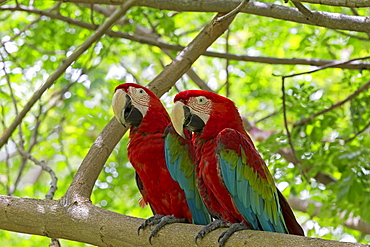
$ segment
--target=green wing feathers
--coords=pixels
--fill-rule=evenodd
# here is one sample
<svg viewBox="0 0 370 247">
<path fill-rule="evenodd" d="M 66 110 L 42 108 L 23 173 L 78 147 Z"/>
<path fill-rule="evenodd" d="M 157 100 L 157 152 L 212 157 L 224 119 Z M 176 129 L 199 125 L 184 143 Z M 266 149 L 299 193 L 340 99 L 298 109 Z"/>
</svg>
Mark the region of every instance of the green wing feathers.
<svg viewBox="0 0 370 247">
<path fill-rule="evenodd" d="M 288 233 L 281 210 L 278 197 L 277 190 L 275 186 L 274 181 L 266 165 L 251 142 L 240 133 L 232 129 L 224 129 L 217 137 L 218 163 L 219 174 L 221 175 L 225 185 L 232 197 L 235 205 L 242 216 L 254 229 L 277 232 Z"/>
</svg>

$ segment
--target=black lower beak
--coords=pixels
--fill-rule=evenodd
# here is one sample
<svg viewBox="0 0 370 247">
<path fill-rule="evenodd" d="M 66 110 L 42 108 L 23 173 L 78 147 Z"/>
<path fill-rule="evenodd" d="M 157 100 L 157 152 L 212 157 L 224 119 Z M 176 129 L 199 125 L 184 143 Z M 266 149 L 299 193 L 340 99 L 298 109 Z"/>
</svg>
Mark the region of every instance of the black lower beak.
<svg viewBox="0 0 370 247">
<path fill-rule="evenodd" d="M 184 118 L 185 118 L 184 122 L 183 127 L 189 130 L 194 132 L 198 132 L 202 131 L 205 125 L 204 121 L 198 116 L 194 114 L 191 113 L 189 107 L 185 106 L 183 106 L 184 112 Z"/>
<path fill-rule="evenodd" d="M 131 99 L 127 94 L 126 97 L 126 101 L 124 113 L 124 118 L 128 124 L 129 123 L 132 126 L 136 127 L 140 124 L 143 117 L 142 113 L 136 108 L 132 105 Z"/>
</svg>

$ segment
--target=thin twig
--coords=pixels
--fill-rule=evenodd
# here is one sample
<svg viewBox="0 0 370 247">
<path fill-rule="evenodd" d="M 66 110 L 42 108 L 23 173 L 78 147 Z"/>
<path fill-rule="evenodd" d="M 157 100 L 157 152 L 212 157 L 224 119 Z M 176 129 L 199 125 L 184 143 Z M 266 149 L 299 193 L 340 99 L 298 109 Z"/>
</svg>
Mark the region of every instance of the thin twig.
<svg viewBox="0 0 370 247">
<path fill-rule="evenodd" d="M 50 243 L 49 247 L 61 247 L 61 245 L 59 239 L 55 238 L 52 238 L 51 241 L 51 245 Z"/>
<path fill-rule="evenodd" d="M 237 7 L 226 14 L 214 20 L 213 25 L 215 25 L 226 20 L 227 19 L 236 15 L 237 14 L 248 4 L 249 0 L 242 0 L 242 1 Z"/>
<path fill-rule="evenodd" d="M 10 188 L 9 184 L 10 172 L 10 164 L 9 160 L 11 156 L 8 149 L 9 147 L 7 146 L 9 145 L 5 146 L 5 169 L 6 183 L 4 183 L 4 186 L 6 190 L 8 196 L 9 194 L 10 196 Z M 3 129 L 6 129 L 5 118 L 5 113 L 4 108 L 5 108 L 2 104 L 1 107 L 1 114 L 2 118 L 1 119 L 1 123 L 3 127 Z"/>
<path fill-rule="evenodd" d="M 57 189 L 57 181 L 58 179 L 54 171 L 49 167 L 47 165 L 45 162 L 46 161 L 40 161 L 35 158 L 29 153 L 23 150 L 19 150 L 19 151 L 23 157 L 30 160 L 36 164 L 37 165 L 41 166 L 42 170 L 43 170 L 49 173 L 51 177 L 50 188 L 45 198 L 50 200 L 53 199 L 54 194 Z"/>
<path fill-rule="evenodd" d="M 18 32 L 8 40 L 4 42 L 0 42 L 2 43 L 0 45 L 3 46 L 8 42 L 13 41 L 23 34 L 25 31 L 30 29 L 30 27 L 36 23 L 41 20 L 42 16 L 40 16 L 33 21 L 27 25 Z"/>
<path fill-rule="evenodd" d="M 349 138 L 344 141 L 345 143 L 349 142 L 353 140 L 365 131 L 370 127 L 370 122 L 367 124 L 360 130 L 356 133 L 354 134 L 355 135 Z"/>
<path fill-rule="evenodd" d="M 37 17 L 35 20 L 31 22 L 19 31 L 13 36 L 8 40 L 0 43 L 1 46 L 4 46 L 4 44 L 10 41 L 13 41 L 19 37 L 26 31 L 30 29 L 30 27 L 41 20 L 42 16 Z M 51 9 L 47 10 L 47 12 L 51 12 L 58 8 L 62 3 L 63 2 L 59 2 L 55 4 Z"/>
<path fill-rule="evenodd" d="M 16 179 L 12 187 L 10 187 L 9 192 L 8 190 L 9 195 L 13 195 L 17 189 L 18 185 L 20 181 L 24 170 L 27 162 L 27 157 L 26 159 L 23 155 L 22 157 L 21 164 L 20 164 Z M 22 150 L 23 147 L 22 146 L 18 146 L 17 149 L 19 153 L 21 149 Z"/>
<path fill-rule="evenodd" d="M 9 90 L 9 94 L 11 98 L 13 104 L 14 110 L 16 115 L 18 115 L 17 99 L 16 101 L 11 84 L 9 75 L 6 70 L 5 61 L 5 59 L 2 53 L 0 53 L 1 58 L 4 63 L 4 65 L 2 69 L 4 73 L 7 85 L 8 85 Z"/>
<path fill-rule="evenodd" d="M 36 102 L 43 94 L 48 88 L 52 86 L 55 82 L 65 71 L 71 64 L 75 61 L 95 42 L 100 39 L 103 34 L 114 24 L 116 20 L 120 19 L 126 12 L 137 0 L 129 0 L 114 12 L 110 18 L 100 26 L 98 28 L 95 33 L 86 40 L 76 51 L 71 54 L 47 80 L 41 88 L 37 91 L 35 93 L 24 107 L 22 111 L 17 116 L 10 126 L 4 133 L 0 139 L 0 148 L 7 142 L 9 138 L 25 116 L 30 110 Z"/>
<path fill-rule="evenodd" d="M 356 8 L 354 7 L 352 7 L 350 8 L 353 14 L 357 16 L 360 16 Z M 369 39 L 370 39 L 370 33 L 366 33 Z"/>
<path fill-rule="evenodd" d="M 226 86 L 226 97 L 229 97 L 230 95 L 230 85 L 229 70 L 229 66 L 230 62 L 227 58 L 226 60 L 225 68 L 226 74 L 226 78 L 225 82 Z M 229 41 L 230 29 L 229 27 L 226 33 L 225 53 L 229 53 Z"/>
<path fill-rule="evenodd" d="M 94 19 L 94 4 L 89 5 L 91 6 L 90 11 L 90 19 L 92 24 L 95 25 L 96 25 Z"/>
<path fill-rule="evenodd" d="M 286 102 L 285 85 L 285 79 L 283 76 L 282 81 L 282 96 L 283 112 L 284 124 L 288 140 L 290 146 L 295 162 L 292 162 L 299 168 L 301 173 L 308 183 L 311 184 L 310 181 L 307 176 L 301 165 L 297 156 L 296 153 L 292 140 L 290 131 L 289 130 L 287 118 Z"/>
<path fill-rule="evenodd" d="M 41 122 L 40 118 L 42 114 L 43 110 L 43 106 L 40 102 L 39 106 L 39 110 L 38 115 L 35 116 L 36 123 L 35 124 L 32 135 L 31 136 L 29 142 L 30 143 L 27 151 L 28 151 L 30 154 L 33 148 L 38 142 L 37 143 L 38 132 Z"/>
<path fill-rule="evenodd" d="M 68 169 L 70 176 L 73 178 L 75 174 L 74 175 L 74 170 L 73 170 L 71 165 L 69 161 L 69 155 L 67 155 L 64 144 L 63 139 L 62 132 L 63 134 L 63 124 L 65 120 L 65 117 L 63 116 L 58 126 L 57 125 L 58 140 L 60 147 L 60 154 L 64 155 L 65 157 L 65 162 L 66 166 Z"/>
<path fill-rule="evenodd" d="M 207 91 L 213 91 L 199 76 L 193 69 L 194 68 L 190 68 L 186 73 L 193 82 L 201 89 Z M 135 33 L 146 37 L 151 38 L 154 40 L 163 41 L 159 38 L 156 38 L 160 36 L 155 30 L 149 30 L 144 27 L 141 27 L 136 29 Z M 164 48 L 160 49 L 172 60 L 174 59 L 169 50 Z M 163 68 L 165 67 L 163 64 Z M 130 70 L 127 71 L 130 72 Z"/>
<path fill-rule="evenodd" d="M 356 39 L 363 41 L 367 41 L 367 43 L 370 39 L 370 38 L 367 38 L 359 36 L 346 33 L 346 32 L 334 29 L 333 30 L 333 31 L 345 36 Z"/>
<path fill-rule="evenodd" d="M 293 74 L 284 76 L 280 75 L 275 75 L 274 73 L 274 76 L 280 76 L 286 78 L 294 77 L 297 76 L 302 75 L 309 74 L 322 70 L 335 67 L 339 65 L 343 65 L 351 63 L 355 61 L 370 59 L 370 56 L 366 56 L 364 57 L 356 58 L 344 61 L 335 61 L 331 63 L 326 64 L 317 68 L 313 70 Z"/>
<path fill-rule="evenodd" d="M 130 67 L 125 65 L 122 58 L 121 60 L 120 58 L 119 63 L 126 71 L 126 73 L 131 75 L 134 79 L 135 83 L 140 84 L 141 84 L 140 81 L 131 69 Z M 114 52 L 112 52 L 116 54 L 118 53 Z"/>
<path fill-rule="evenodd" d="M 8 191 L 8 194 L 11 195 L 15 192 L 19 183 L 26 164 L 27 159 L 23 157 L 22 156 L 21 164 L 20 164 L 17 176 L 13 185 Z M 10 97 L 11 97 L 14 109 L 16 116 L 18 115 L 18 110 L 17 101 L 13 92 L 13 88 L 12 88 L 9 75 L 6 70 L 6 68 L 4 65 L 3 69 L 9 90 Z M 21 121 L 18 127 L 19 131 L 18 130 L 19 137 L 19 141 L 18 145 L 20 149 L 24 149 L 24 141 Z M 3 61 L 5 61 L 5 59 L 1 53 L 0 54 L 0 55 Z"/>
<path fill-rule="evenodd" d="M 301 3 L 300 2 L 292 1 L 293 5 L 305 16 L 306 16 L 307 20 L 312 21 L 313 17 L 314 19 L 314 14 L 309 10 Z"/>
<path fill-rule="evenodd" d="M 262 117 L 262 118 L 255 121 L 254 120 L 254 124 L 256 124 L 265 120 L 276 115 L 280 113 L 280 110 L 279 110 L 272 112 L 273 113 L 266 115 L 268 116 Z"/>
<path fill-rule="evenodd" d="M 309 122 L 316 117 L 324 114 L 338 107 L 351 100 L 362 92 L 366 90 L 370 85 L 370 79 L 369 81 L 360 87 L 354 92 L 346 98 L 344 100 L 340 101 L 335 104 L 332 105 L 328 108 L 320 111 L 306 118 L 301 120 L 293 125 L 293 128 L 305 124 Z"/>
</svg>

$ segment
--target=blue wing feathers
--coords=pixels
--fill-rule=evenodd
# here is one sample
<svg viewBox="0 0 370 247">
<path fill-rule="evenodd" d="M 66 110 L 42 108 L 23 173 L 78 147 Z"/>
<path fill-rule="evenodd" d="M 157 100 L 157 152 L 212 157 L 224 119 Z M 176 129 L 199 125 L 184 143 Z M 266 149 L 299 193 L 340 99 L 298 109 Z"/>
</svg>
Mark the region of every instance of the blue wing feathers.
<svg viewBox="0 0 370 247">
<path fill-rule="evenodd" d="M 179 183 L 185 194 L 187 202 L 193 218 L 193 223 L 202 225 L 206 225 L 211 222 L 211 218 L 209 213 L 203 202 L 200 197 L 199 193 L 196 186 L 196 181 L 194 164 L 191 159 L 189 151 L 186 146 L 181 145 L 180 141 L 182 137 L 179 136 L 173 132 L 169 131 L 165 138 L 165 145 L 164 149 L 167 168 L 172 178 Z"/>
</svg>

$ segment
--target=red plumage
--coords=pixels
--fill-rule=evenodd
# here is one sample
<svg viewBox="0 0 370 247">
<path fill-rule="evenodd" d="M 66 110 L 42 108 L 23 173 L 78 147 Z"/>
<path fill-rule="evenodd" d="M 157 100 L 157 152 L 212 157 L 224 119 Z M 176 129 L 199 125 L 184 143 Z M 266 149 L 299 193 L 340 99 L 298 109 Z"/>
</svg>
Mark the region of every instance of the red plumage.
<svg viewBox="0 0 370 247">
<path fill-rule="evenodd" d="M 195 90 L 187 90 L 176 95 L 174 101 L 180 101 L 187 105 L 190 97 L 196 97 L 198 92 L 206 96 L 212 100 L 213 105 L 212 109 L 216 109 L 210 116 L 207 127 L 201 133 L 194 133 L 194 140 L 196 148 L 197 165 L 196 170 L 198 181 L 198 188 L 202 199 L 212 215 L 217 218 L 233 223 L 242 222 L 244 219 L 235 207 L 233 203 L 230 195 L 222 181 L 219 179 L 216 156 L 215 143 L 217 134 L 224 129 L 224 124 L 225 122 L 229 123 L 229 128 L 244 131 L 244 128 L 240 121 L 236 121 L 235 116 L 240 118 L 234 104 L 230 101 L 226 101 L 229 105 L 225 105 L 224 101 L 219 101 L 217 97 L 215 98 L 212 93 L 207 94 L 207 92 Z M 222 118 L 223 122 L 217 121 L 213 121 L 213 118 Z M 225 98 L 224 97 L 217 95 L 221 98 Z"/>
<path fill-rule="evenodd" d="M 246 225 L 254 225 L 253 229 L 270 229 L 270 222 L 253 211 L 259 222 L 249 223 L 247 219 L 251 220 L 255 216 L 248 218 L 251 213 L 251 207 L 246 207 L 241 209 L 243 204 L 240 200 L 247 198 L 253 194 L 247 191 L 241 192 L 239 191 L 247 188 L 238 188 L 238 192 L 230 192 L 230 189 L 238 183 L 237 178 L 226 174 L 229 171 L 239 173 L 239 180 L 243 176 L 240 171 L 237 171 L 237 158 L 230 158 L 224 162 L 234 161 L 234 164 L 227 163 L 229 167 L 234 165 L 234 168 L 227 168 L 222 176 L 220 149 L 233 151 L 238 158 L 242 157 L 241 150 L 245 153 L 247 162 L 245 165 L 251 168 L 253 173 L 257 174 L 260 183 L 266 183 L 266 187 L 262 187 L 262 192 L 255 193 L 262 193 L 265 188 L 271 189 L 270 195 L 277 195 L 270 200 L 276 200 L 277 208 L 281 207 L 281 213 L 284 223 L 274 225 L 274 227 L 279 228 L 279 232 L 288 233 L 299 235 L 304 235 L 304 232 L 296 220 L 292 211 L 286 200 L 280 192 L 275 186 L 272 178 L 264 162 L 258 153 L 251 139 L 244 129 L 242 120 L 234 103 L 230 100 L 214 93 L 198 90 L 189 90 L 178 93 L 173 101 L 182 103 L 184 109 L 188 107 L 184 112 L 185 118 L 183 126 L 191 129 L 195 131 L 194 140 L 196 148 L 197 164 L 196 170 L 198 181 L 198 187 L 201 196 L 210 212 L 217 218 L 233 223 L 238 223 L 242 222 Z M 258 206 L 260 198 L 251 198 L 251 204 L 256 203 Z M 268 212 L 264 211 L 263 217 L 269 217 Z M 236 203 L 239 203 L 239 211 Z M 227 176 L 228 182 L 223 175 Z M 226 183 L 228 183 L 229 189 L 227 188 Z M 180 106 L 175 109 L 181 109 Z M 252 188 L 249 183 L 249 189 Z M 203 125 L 199 125 L 202 121 Z M 240 165 L 238 169 L 242 169 Z"/>
<path fill-rule="evenodd" d="M 139 187 L 145 203 L 149 203 L 155 214 L 164 215 L 173 215 L 177 218 L 185 218 L 189 223 L 192 222 L 192 216 L 186 201 L 184 193 L 177 182 L 173 180 L 166 166 L 164 152 L 164 133 L 165 129 L 170 122 L 169 115 L 156 95 L 146 88 L 136 84 L 126 83 L 117 87 L 115 91 L 119 90 L 123 90 L 128 93 L 128 87 L 142 88 L 149 97 L 149 101 L 148 108 L 139 125 L 130 127 L 130 140 L 128 146 L 128 156 L 130 161 L 141 181 L 142 189 Z"/>
</svg>

